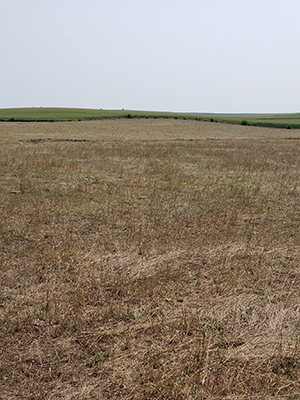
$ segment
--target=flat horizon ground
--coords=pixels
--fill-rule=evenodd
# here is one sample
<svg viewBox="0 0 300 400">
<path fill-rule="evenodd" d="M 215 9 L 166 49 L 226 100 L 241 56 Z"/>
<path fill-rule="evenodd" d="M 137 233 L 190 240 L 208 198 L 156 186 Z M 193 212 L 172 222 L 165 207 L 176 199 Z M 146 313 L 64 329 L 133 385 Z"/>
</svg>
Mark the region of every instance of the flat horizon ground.
<svg viewBox="0 0 300 400">
<path fill-rule="evenodd" d="M 253 127 L 194 121 L 147 119 L 41 123 L 0 123 L 0 399 L 298 399 L 300 395 L 299 317 L 300 249 L 300 131 Z"/>
</svg>

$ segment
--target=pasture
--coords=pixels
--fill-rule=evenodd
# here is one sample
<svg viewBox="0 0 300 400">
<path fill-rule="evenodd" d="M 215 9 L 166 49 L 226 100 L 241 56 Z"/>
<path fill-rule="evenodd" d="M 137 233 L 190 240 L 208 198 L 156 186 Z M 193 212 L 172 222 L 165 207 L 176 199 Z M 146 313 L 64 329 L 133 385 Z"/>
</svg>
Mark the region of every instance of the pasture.
<svg viewBox="0 0 300 400">
<path fill-rule="evenodd" d="M 55 108 L 33 107 L 31 108 L 18 108 L 0 109 L 0 121 L 21 122 L 35 122 L 82 121 L 93 120 L 130 118 L 145 119 L 149 118 L 194 120 L 226 123 L 279 128 L 300 129 L 300 113 L 264 114 L 229 114 L 203 113 L 171 112 L 140 111 L 134 110 L 123 110 L 84 109 L 66 108 Z"/>
<path fill-rule="evenodd" d="M 67 122 L 0 122 L 0 398 L 7 399 L 237 399 L 298 399 L 300 395 L 300 352 L 299 348 L 300 312 L 299 286 L 300 282 L 300 130 L 274 129 L 177 119 L 153 119 L 149 118 Z"/>
</svg>

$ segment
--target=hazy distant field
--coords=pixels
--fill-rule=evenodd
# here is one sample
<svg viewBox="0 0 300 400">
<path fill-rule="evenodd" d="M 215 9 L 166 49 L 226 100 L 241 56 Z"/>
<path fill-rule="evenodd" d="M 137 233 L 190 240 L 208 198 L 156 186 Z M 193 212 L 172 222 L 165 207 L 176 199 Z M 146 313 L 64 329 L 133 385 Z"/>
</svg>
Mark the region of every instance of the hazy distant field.
<svg viewBox="0 0 300 400">
<path fill-rule="evenodd" d="M 10 118 L 25 120 L 51 120 L 56 121 L 86 119 L 91 119 L 114 118 L 129 116 L 128 115 L 132 111 L 120 110 L 113 110 L 91 109 L 77 109 L 55 108 L 19 108 L 15 109 L 0 109 L 0 119 L 7 120 L 12 119 Z M 166 113 L 144 112 L 134 111 L 134 115 L 159 115 L 164 116 L 171 115 L 171 113 Z"/>
<path fill-rule="evenodd" d="M 300 128 L 300 113 L 286 114 L 215 114 L 193 113 L 150 112 L 149 111 L 119 110 L 85 109 L 49 108 L 44 108 L 27 108 L 5 109 L 0 109 L 0 121 L 9 121 L 13 120 L 20 121 L 68 121 L 89 120 L 114 118 L 164 118 L 187 119 L 207 121 L 217 121 L 241 124 L 248 124 L 260 126 L 265 126 L 287 128 Z"/>
<path fill-rule="evenodd" d="M 299 349 L 300 311 L 299 285 L 300 281 L 300 130 L 274 129 L 175 119 L 118 119 L 95 121 L 41 123 L 0 122 L 0 399 L 13 399 L 299 399 L 300 355 Z"/>
</svg>

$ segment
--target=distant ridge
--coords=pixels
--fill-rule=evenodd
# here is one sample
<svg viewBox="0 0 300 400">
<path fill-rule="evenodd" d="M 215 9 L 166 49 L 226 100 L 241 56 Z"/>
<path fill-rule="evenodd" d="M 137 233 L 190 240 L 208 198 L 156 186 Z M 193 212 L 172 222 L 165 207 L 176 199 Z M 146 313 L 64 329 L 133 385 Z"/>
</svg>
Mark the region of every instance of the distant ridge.
<svg viewBox="0 0 300 400">
<path fill-rule="evenodd" d="M 34 107 L 30 108 L 14 108 L 0 109 L 0 121 L 5 122 L 45 122 L 68 121 L 95 120 L 107 119 L 112 118 L 116 119 L 121 118 L 167 118 L 206 121 L 258 126 L 284 128 L 291 129 L 300 128 L 300 113 L 282 114 L 245 114 L 189 113 L 163 112 L 150 111 L 120 110 L 89 109 L 73 108 L 39 108 Z"/>
</svg>

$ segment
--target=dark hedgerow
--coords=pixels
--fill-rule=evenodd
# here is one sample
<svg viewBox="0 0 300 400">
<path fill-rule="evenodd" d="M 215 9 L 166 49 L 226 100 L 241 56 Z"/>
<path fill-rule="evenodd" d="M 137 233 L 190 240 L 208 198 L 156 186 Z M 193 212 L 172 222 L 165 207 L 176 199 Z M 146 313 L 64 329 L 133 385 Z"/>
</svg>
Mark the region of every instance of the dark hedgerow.
<svg viewBox="0 0 300 400">
<path fill-rule="evenodd" d="M 241 124 L 241 125 L 246 126 L 248 125 L 248 121 L 247 120 L 243 120 Z"/>
</svg>

